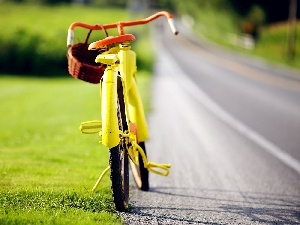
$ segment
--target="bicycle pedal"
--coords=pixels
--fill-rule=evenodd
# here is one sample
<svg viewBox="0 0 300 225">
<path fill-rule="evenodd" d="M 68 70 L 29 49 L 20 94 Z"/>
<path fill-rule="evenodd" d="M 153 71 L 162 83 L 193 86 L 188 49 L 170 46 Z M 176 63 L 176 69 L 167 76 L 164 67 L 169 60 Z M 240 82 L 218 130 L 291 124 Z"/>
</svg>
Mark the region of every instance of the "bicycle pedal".
<svg viewBox="0 0 300 225">
<path fill-rule="evenodd" d="M 91 121 L 83 122 L 81 123 L 79 128 L 82 133 L 87 134 L 91 134 L 100 133 L 102 130 L 102 121 L 98 120 L 95 120 Z"/>
</svg>

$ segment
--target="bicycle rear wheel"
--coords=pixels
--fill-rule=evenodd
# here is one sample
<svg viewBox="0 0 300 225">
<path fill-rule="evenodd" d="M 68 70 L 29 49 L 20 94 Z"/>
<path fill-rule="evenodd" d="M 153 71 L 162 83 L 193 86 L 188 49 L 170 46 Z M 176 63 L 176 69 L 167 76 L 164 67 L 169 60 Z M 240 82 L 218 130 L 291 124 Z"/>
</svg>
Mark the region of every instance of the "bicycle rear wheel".
<svg viewBox="0 0 300 225">
<path fill-rule="evenodd" d="M 121 137 L 120 142 L 117 146 L 110 149 L 110 158 L 109 163 L 111 172 L 110 177 L 112 185 L 111 186 L 113 200 L 116 210 L 120 211 L 124 211 L 128 208 L 129 190 L 129 180 L 128 165 L 128 161 L 127 144 L 125 139 Z M 118 80 L 118 112 L 119 129 L 124 132 L 129 129 L 128 128 L 126 121 L 125 109 L 123 97 L 123 92 L 121 82 Z"/>
<path fill-rule="evenodd" d="M 142 161 L 142 157 L 139 153 L 139 164 L 137 165 L 130 160 L 130 163 L 132 172 L 135 182 L 139 189 L 143 190 L 144 191 L 148 191 L 149 189 L 149 172 L 144 166 L 143 159 Z M 145 144 L 144 142 L 140 142 L 139 145 L 143 150 L 147 157 Z"/>
</svg>

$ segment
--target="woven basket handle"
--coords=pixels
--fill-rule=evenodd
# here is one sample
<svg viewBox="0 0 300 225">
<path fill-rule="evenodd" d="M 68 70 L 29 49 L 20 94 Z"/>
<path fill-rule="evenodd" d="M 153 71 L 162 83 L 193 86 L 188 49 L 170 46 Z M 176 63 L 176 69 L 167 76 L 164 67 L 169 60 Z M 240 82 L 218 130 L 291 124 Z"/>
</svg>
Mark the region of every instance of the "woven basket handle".
<svg viewBox="0 0 300 225">
<path fill-rule="evenodd" d="M 93 30 L 92 29 L 88 31 L 90 32 L 88 33 L 86 38 L 85 43 L 86 45 L 88 42 L 88 38 L 89 40 L 90 35 Z M 102 29 L 104 31 L 105 37 L 108 37 L 108 33 L 106 29 L 101 25 L 99 25 Z"/>
</svg>

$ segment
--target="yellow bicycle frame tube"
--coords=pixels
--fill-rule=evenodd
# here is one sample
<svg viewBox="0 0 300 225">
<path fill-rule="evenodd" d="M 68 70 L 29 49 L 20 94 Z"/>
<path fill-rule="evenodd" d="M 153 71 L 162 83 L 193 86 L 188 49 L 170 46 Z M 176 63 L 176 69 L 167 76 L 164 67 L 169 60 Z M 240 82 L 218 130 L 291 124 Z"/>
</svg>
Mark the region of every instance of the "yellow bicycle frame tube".
<svg viewBox="0 0 300 225">
<path fill-rule="evenodd" d="M 149 138 L 147 137 L 149 136 L 148 131 L 147 124 L 143 108 L 142 102 L 138 93 L 137 84 L 136 85 L 136 81 L 132 76 L 132 84 L 130 89 L 128 93 L 128 105 L 129 117 L 130 121 L 136 124 L 137 130 L 137 137 L 139 142 L 142 142 Z"/>
<path fill-rule="evenodd" d="M 137 130 L 137 137 L 138 141 L 145 141 L 149 136 L 147 124 L 141 99 L 139 95 L 135 77 L 136 71 L 136 56 L 134 51 L 130 50 L 130 47 L 125 43 L 119 45 L 119 50 L 117 54 L 102 54 L 96 57 L 96 61 L 107 64 L 107 67 L 104 73 L 103 78 L 101 92 L 102 130 L 100 133 L 102 137 L 102 144 L 107 147 L 110 148 L 117 146 L 120 140 L 120 134 L 118 122 L 117 107 L 117 77 L 120 76 L 122 80 L 126 113 L 128 128 L 130 123 L 135 123 Z M 116 50 L 115 48 L 112 52 Z M 118 74 L 118 70 L 120 74 Z"/>
<path fill-rule="evenodd" d="M 120 140 L 119 135 L 119 130 L 117 110 L 117 80 L 118 72 L 117 67 L 113 65 L 111 66 L 108 65 L 104 73 L 103 78 L 101 92 L 101 96 L 102 100 L 101 104 L 102 114 L 102 144 L 107 147 L 110 148 L 114 147 L 118 145 Z"/>
<path fill-rule="evenodd" d="M 147 124 L 142 103 L 138 90 L 135 77 L 136 71 L 136 55 L 134 51 L 130 50 L 129 46 L 122 44 L 120 46 L 120 50 L 118 54 L 120 61 L 120 70 L 122 81 L 126 83 L 123 85 L 125 93 L 124 97 L 126 108 L 126 112 L 128 120 L 127 123 L 132 122 L 136 124 L 138 141 L 145 141 L 149 136 Z"/>
</svg>

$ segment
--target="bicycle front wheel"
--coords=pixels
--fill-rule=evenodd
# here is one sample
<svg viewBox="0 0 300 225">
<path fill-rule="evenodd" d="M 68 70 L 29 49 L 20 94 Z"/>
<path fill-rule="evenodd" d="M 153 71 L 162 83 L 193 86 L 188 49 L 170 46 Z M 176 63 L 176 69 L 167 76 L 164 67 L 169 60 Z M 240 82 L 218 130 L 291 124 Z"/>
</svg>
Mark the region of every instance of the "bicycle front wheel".
<svg viewBox="0 0 300 225">
<path fill-rule="evenodd" d="M 129 188 L 129 184 L 128 163 L 128 157 L 127 152 L 124 148 L 123 150 L 120 144 L 119 145 L 115 147 L 110 149 L 110 168 L 111 172 L 110 176 L 112 184 L 111 185 L 113 200 L 115 207 L 117 211 L 124 211 L 128 208 Z"/>
<path fill-rule="evenodd" d="M 111 172 L 110 177 L 112 185 L 111 186 L 113 200 L 116 210 L 120 211 L 124 211 L 128 208 L 129 190 L 129 180 L 128 165 L 128 161 L 127 144 L 125 139 L 121 138 L 119 144 L 115 147 L 109 149 L 110 154 L 110 158 L 109 163 Z M 129 129 L 126 122 L 125 107 L 123 97 L 123 89 L 120 80 L 118 80 L 118 102 L 117 100 L 118 105 L 117 110 L 118 115 L 119 129 L 124 132 Z"/>
</svg>

